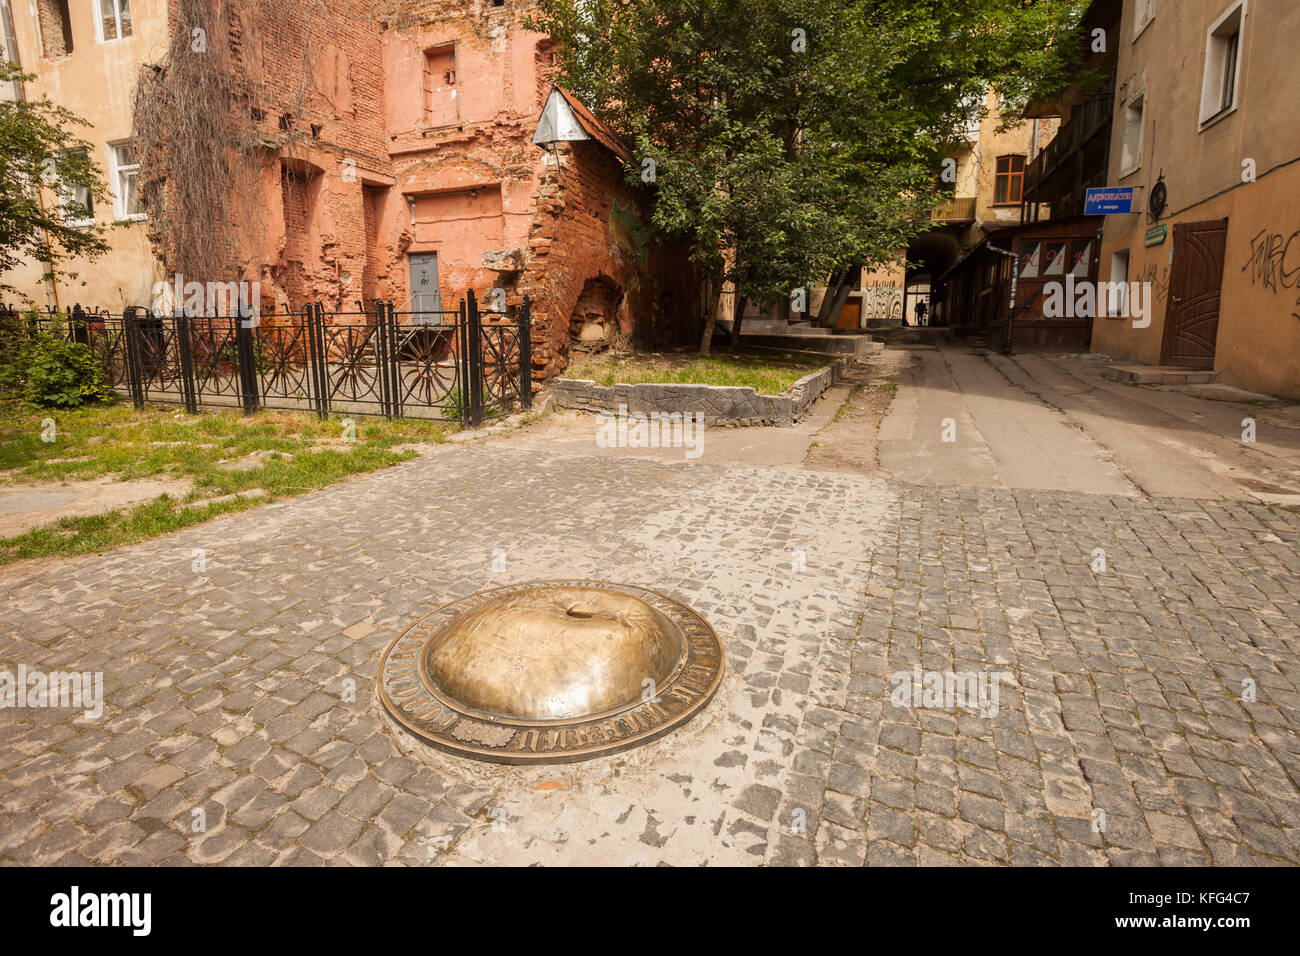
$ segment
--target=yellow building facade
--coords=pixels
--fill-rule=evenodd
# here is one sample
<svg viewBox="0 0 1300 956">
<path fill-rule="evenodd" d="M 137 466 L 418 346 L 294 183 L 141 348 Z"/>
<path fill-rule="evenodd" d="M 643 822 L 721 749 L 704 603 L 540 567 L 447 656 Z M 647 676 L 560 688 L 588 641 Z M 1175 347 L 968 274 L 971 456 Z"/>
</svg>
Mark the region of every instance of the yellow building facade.
<svg viewBox="0 0 1300 956">
<path fill-rule="evenodd" d="M 1105 217 L 1099 279 L 1107 282 L 1150 282 L 1155 305 L 1148 324 L 1099 314 L 1094 323 L 1093 350 L 1138 363 L 1217 370 L 1222 383 L 1270 394 L 1300 399 L 1300 98 L 1300 59 L 1294 47 L 1300 36 L 1300 4 L 1289 0 L 1126 0 L 1118 32 L 1117 86 L 1108 185 L 1134 189 L 1134 213 Z"/>
<path fill-rule="evenodd" d="M 74 134 L 90 144 L 91 153 L 112 193 L 110 201 L 93 203 L 93 221 L 109 227 L 110 252 L 92 262 L 73 260 L 60 268 L 67 273 L 52 283 L 43 280 L 47 268 L 40 262 L 27 263 L 3 277 L 33 304 L 61 309 L 78 304 L 119 311 L 130 306 L 149 306 L 154 283 L 163 278 L 161 265 L 152 254 L 145 221 L 135 189 L 137 169 L 130 141 L 132 105 L 137 74 L 142 64 L 160 59 L 168 43 L 166 0 L 2 0 L 4 54 L 36 79 L 3 94 L 37 99 L 46 96 L 87 122 L 88 126 L 74 128 Z"/>
</svg>

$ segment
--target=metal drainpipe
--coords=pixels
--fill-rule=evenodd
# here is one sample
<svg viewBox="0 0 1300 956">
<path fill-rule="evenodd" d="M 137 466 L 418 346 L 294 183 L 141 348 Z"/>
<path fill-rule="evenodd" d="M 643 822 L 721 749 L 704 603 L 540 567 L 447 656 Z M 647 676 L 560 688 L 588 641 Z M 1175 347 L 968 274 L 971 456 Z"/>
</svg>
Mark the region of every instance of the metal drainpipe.
<svg viewBox="0 0 1300 956">
<path fill-rule="evenodd" d="M 8 59 L 16 66 L 21 68 L 20 55 L 18 49 L 10 4 L 9 0 L 0 0 L 0 19 L 2 19 L 5 38 L 5 49 Z M 25 86 L 19 78 L 12 81 L 14 90 L 14 97 L 17 102 L 25 102 Z"/>
<path fill-rule="evenodd" d="M 1014 253 L 988 243 L 987 248 L 991 251 L 1012 258 L 1012 275 L 1009 310 L 1005 339 L 1002 349 L 1003 354 L 1011 355 L 1012 351 L 1012 337 L 1017 299 L 1018 271 L 1018 256 Z"/>
<path fill-rule="evenodd" d="M 1094 304 L 1093 315 L 1089 324 L 1086 342 L 1086 350 L 1090 352 L 1094 328 L 1097 316 L 1101 309 L 1100 298 L 1101 294 L 1100 277 L 1100 268 L 1104 230 L 1104 217 L 1102 223 L 1098 228 L 1096 236 L 1096 247 L 1095 270 L 1096 278 L 1093 285 L 1097 291 L 1097 299 Z M 1110 306 L 1107 305 L 1107 312 Z"/>
<path fill-rule="evenodd" d="M 6 57 L 13 65 L 21 69 L 21 60 L 16 38 L 10 0 L 0 0 L 0 18 L 4 32 Z M 53 275 L 53 262 L 45 259 L 46 274 L 43 280 L 47 296 L 47 305 L 56 310 L 59 308 L 57 287 Z M 14 100 L 19 103 L 26 102 L 25 84 L 20 78 L 13 81 Z M 44 202 L 38 186 L 31 186 L 31 192 L 40 208 L 44 211 Z M 49 247 L 49 232 L 45 230 L 46 247 Z"/>
</svg>

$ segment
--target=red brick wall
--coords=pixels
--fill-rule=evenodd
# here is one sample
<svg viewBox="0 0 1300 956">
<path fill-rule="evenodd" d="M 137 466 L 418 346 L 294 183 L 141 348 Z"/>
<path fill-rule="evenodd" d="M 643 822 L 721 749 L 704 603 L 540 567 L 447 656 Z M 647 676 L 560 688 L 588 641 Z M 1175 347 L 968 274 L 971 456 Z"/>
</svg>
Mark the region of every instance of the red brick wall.
<svg viewBox="0 0 1300 956">
<path fill-rule="evenodd" d="M 697 331 L 700 310 L 698 275 L 680 249 L 651 242 L 646 234 L 647 194 L 626 184 L 621 162 L 602 146 L 588 140 L 560 147 L 561 170 L 548 169 L 537 192 L 528 242 L 527 268 L 518 286 L 519 295 L 528 294 L 534 303 L 533 364 L 536 378 L 544 380 L 563 371 L 570 359 L 570 319 L 590 279 L 609 278 L 623 293 L 616 315 L 616 331 L 611 346 L 661 347 L 690 344 Z"/>
<path fill-rule="evenodd" d="M 534 300 L 533 364 L 538 383 L 562 371 L 569 361 L 571 315 L 586 283 L 604 277 L 618 289 L 618 308 L 610 324 L 612 345 L 684 345 L 697 334 L 698 286 L 684 255 L 647 242 L 644 224 L 648 194 L 625 183 L 621 162 L 594 142 L 565 148 L 560 175 L 531 141 L 544 102 L 547 40 L 521 27 L 520 14 L 531 4 L 511 0 L 502 8 L 478 0 L 390 2 L 379 13 L 359 0 L 312 9 L 311 22 L 261 26 L 245 17 L 234 38 L 244 67 L 261 78 L 262 130 L 282 138 L 281 116 L 294 116 L 290 143 L 269 159 L 257 201 L 238 204 L 260 227 L 244 258 L 245 270 L 281 308 L 315 300 L 350 310 L 356 300 L 388 297 L 403 307 L 410 299 L 407 253 L 438 252 L 440 288 L 451 303 L 473 288 L 485 300 L 497 286 L 506 289 L 508 308 L 517 309 L 526 293 Z M 455 44 L 458 113 L 452 125 L 429 125 L 423 98 L 425 52 Z M 310 183 L 305 200 L 284 193 L 281 166 L 296 171 L 297 190 Z M 348 178 L 346 162 L 355 164 L 355 177 Z"/>
<path fill-rule="evenodd" d="M 239 232 L 246 237 L 240 260 L 245 274 L 262 282 L 264 302 L 297 307 L 311 299 L 346 308 L 365 295 L 367 278 L 377 282 L 366 236 L 366 209 L 363 188 L 367 181 L 384 183 L 391 178 L 384 114 L 381 26 L 365 0 L 345 0 L 312 8 L 278 22 L 250 12 L 252 6 L 231 17 L 230 41 L 237 68 L 243 71 L 257 101 L 247 105 L 262 111 L 255 128 L 269 142 L 281 142 L 278 157 L 268 153 L 269 164 L 294 168 L 296 177 L 263 176 L 260 195 L 235 197 L 234 204 L 244 222 Z M 301 192 L 310 181 L 310 216 L 305 223 L 292 223 L 281 213 L 296 210 L 305 198 L 285 193 Z"/>
</svg>

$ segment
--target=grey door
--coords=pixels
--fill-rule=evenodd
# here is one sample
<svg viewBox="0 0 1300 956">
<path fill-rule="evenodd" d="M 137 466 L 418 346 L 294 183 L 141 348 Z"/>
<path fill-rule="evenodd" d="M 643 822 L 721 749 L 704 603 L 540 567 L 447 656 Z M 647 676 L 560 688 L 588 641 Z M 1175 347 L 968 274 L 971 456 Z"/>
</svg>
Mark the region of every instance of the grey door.
<svg viewBox="0 0 1300 956">
<path fill-rule="evenodd" d="M 412 295 L 410 310 L 414 315 L 424 314 L 423 318 L 417 318 L 416 321 L 440 323 L 441 300 L 439 294 L 438 262 L 436 253 L 409 254 L 410 279 Z"/>
</svg>

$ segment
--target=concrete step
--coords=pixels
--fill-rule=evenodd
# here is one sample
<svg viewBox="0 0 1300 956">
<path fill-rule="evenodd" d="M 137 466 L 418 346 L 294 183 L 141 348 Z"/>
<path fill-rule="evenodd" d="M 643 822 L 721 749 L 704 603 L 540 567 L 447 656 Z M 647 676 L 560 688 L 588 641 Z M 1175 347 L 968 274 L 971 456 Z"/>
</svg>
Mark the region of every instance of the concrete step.
<svg viewBox="0 0 1300 956">
<path fill-rule="evenodd" d="M 797 333 L 751 333 L 742 325 L 741 339 L 742 345 L 779 349 L 789 351 L 802 351 L 824 354 L 863 356 L 879 349 L 879 345 L 863 335 L 834 335 L 825 330 Z"/>
<path fill-rule="evenodd" d="M 791 322 L 762 318 L 746 318 L 742 325 L 742 336 L 753 334 L 779 334 L 806 335 L 825 334 L 830 331 L 807 322 Z"/>
<path fill-rule="evenodd" d="M 913 325 L 895 328 L 870 330 L 870 337 L 875 341 L 894 347 L 917 346 L 935 346 L 941 344 L 949 344 L 953 339 L 952 330 L 946 327 L 936 326 L 917 327 Z"/>
<path fill-rule="evenodd" d="M 1112 365 L 1103 370 L 1103 376 L 1112 380 L 1135 385 L 1184 385 L 1213 384 L 1218 382 L 1219 376 L 1217 372 L 1212 370 L 1200 370 L 1169 366 L 1127 365 Z"/>
</svg>

